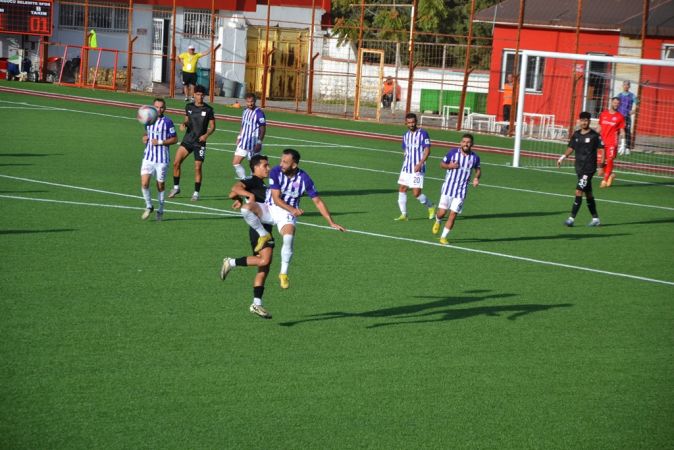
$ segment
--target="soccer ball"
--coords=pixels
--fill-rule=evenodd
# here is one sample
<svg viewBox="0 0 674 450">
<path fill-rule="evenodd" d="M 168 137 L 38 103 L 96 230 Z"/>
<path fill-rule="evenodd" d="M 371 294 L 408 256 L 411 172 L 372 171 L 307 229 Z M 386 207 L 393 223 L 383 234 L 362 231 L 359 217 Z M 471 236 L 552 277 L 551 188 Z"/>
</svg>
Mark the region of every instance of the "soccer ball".
<svg viewBox="0 0 674 450">
<path fill-rule="evenodd" d="M 158 113 L 157 109 L 152 106 L 141 106 L 137 112 L 137 119 L 141 124 L 146 126 L 154 124 L 158 117 Z"/>
</svg>

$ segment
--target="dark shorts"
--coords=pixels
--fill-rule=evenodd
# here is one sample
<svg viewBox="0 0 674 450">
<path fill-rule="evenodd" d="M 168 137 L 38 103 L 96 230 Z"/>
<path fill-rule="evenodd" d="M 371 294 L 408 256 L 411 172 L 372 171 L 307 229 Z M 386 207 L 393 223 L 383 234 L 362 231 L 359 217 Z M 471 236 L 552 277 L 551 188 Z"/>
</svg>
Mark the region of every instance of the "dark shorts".
<svg viewBox="0 0 674 450">
<path fill-rule="evenodd" d="M 196 85 L 197 79 L 197 74 L 195 73 L 182 72 L 182 80 L 184 85 Z"/>
<path fill-rule="evenodd" d="M 576 189 L 580 190 L 586 193 L 592 193 L 592 185 L 591 181 L 594 174 L 578 174 L 578 180 L 577 184 Z"/>
<path fill-rule="evenodd" d="M 204 161 L 206 153 L 206 145 L 202 144 L 195 143 L 183 141 L 180 145 L 186 149 L 188 153 L 194 153 L 194 157 L 195 161 Z"/>
<path fill-rule="evenodd" d="M 249 227 L 249 236 L 251 247 L 254 253 L 254 248 L 256 247 L 259 235 L 254 229 Z M 263 248 L 274 248 L 275 244 L 274 240 L 272 235 L 272 239 L 266 242 Z M 273 225 L 263 224 L 263 226 L 267 232 L 272 233 Z"/>
</svg>

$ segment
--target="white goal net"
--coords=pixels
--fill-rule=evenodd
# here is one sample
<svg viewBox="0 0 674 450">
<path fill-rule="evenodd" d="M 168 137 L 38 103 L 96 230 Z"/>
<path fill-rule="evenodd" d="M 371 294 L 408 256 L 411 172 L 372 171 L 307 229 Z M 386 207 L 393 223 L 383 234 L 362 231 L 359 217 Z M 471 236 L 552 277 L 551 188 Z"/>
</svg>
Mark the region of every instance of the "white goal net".
<svg viewBox="0 0 674 450">
<path fill-rule="evenodd" d="M 632 172 L 656 174 L 674 178 L 674 61 L 560 53 L 524 50 L 521 54 L 520 79 L 517 104 L 515 144 L 513 159 L 513 167 L 537 167 L 554 166 L 556 160 L 566 147 L 570 136 L 577 125 L 577 119 L 580 112 L 587 111 L 592 114 L 591 127 L 597 128 L 599 114 L 607 109 L 612 98 L 619 96 L 626 121 L 626 154 L 619 156 L 615 163 L 616 172 Z M 631 106 L 629 101 L 630 93 L 636 97 L 635 106 Z"/>
</svg>

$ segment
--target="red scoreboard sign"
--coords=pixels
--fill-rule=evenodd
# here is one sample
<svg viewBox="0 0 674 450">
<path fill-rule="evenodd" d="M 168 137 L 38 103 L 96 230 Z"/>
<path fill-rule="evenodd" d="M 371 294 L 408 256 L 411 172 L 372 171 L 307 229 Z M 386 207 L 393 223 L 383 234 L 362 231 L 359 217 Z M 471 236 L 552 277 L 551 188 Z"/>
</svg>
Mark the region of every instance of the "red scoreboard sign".
<svg viewBox="0 0 674 450">
<path fill-rule="evenodd" d="M 52 0 L 0 0 L 0 34 L 4 33 L 47 36 L 52 35 Z"/>
</svg>

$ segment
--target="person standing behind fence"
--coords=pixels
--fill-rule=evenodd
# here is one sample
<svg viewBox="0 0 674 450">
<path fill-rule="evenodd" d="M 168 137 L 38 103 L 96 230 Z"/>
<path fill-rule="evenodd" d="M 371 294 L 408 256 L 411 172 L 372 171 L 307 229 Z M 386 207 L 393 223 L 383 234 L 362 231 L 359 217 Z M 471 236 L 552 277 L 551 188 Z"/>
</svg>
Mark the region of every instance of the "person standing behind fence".
<svg viewBox="0 0 674 450">
<path fill-rule="evenodd" d="M 502 105 L 503 117 L 503 121 L 507 122 L 511 121 L 510 120 L 513 95 L 514 77 L 511 73 L 507 74 L 503 89 L 503 101 Z M 502 132 L 503 134 L 507 134 L 509 127 L 509 123 L 503 127 Z"/>
<path fill-rule="evenodd" d="M 242 180 L 245 176 L 245 170 L 241 164 L 243 158 L 251 159 L 251 157 L 261 152 L 263 140 L 266 133 L 266 119 L 264 113 L 261 108 L 256 107 L 256 96 L 252 92 L 245 95 L 246 104 L 246 108 L 243 112 L 242 116 L 240 133 L 237 137 L 236 148 L 232 162 L 237 178 Z"/>
<path fill-rule="evenodd" d="M 183 90 L 185 98 L 185 101 L 192 101 L 194 94 L 194 88 L 197 83 L 197 76 L 198 60 L 202 57 L 210 53 L 210 49 L 204 52 L 200 52 L 196 53 L 194 45 L 189 45 L 187 52 L 183 52 L 178 56 L 182 63 L 182 72 Z"/>
<path fill-rule="evenodd" d="M 88 46 L 93 49 L 98 48 L 97 40 L 97 36 L 95 30 L 91 29 L 88 34 Z"/>
<path fill-rule="evenodd" d="M 616 96 L 620 100 L 620 104 L 617 110 L 624 116 L 625 124 L 625 148 L 623 152 L 618 154 L 630 155 L 630 149 L 634 149 L 634 142 L 632 142 L 631 124 L 631 115 L 635 113 L 638 105 L 638 103 L 636 95 L 630 91 L 631 84 L 629 80 L 625 80 L 623 83 L 623 91 Z"/>
</svg>

